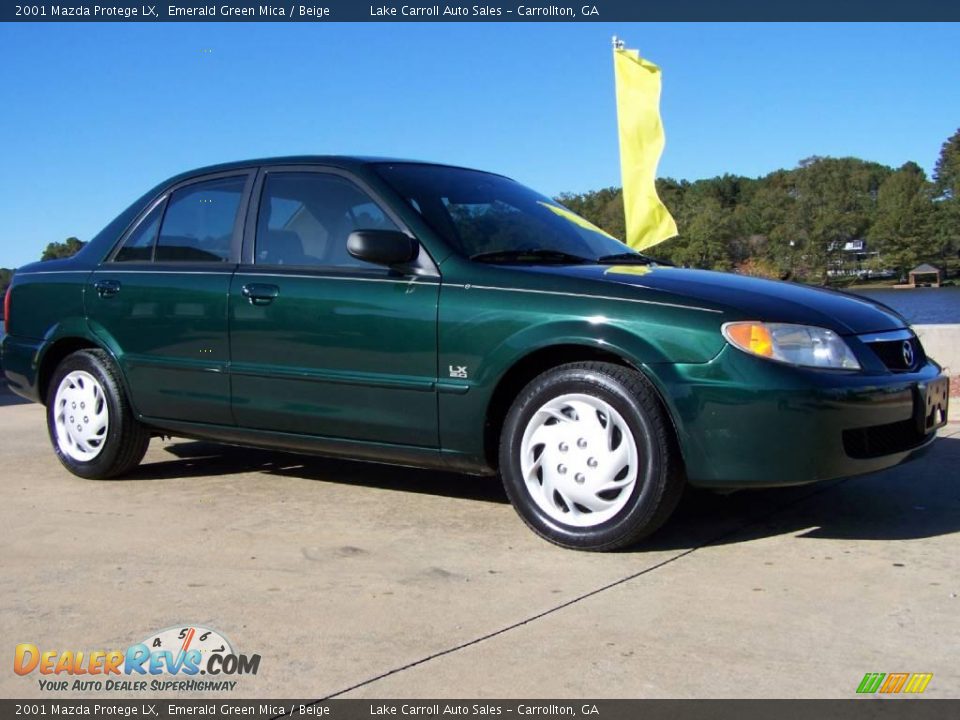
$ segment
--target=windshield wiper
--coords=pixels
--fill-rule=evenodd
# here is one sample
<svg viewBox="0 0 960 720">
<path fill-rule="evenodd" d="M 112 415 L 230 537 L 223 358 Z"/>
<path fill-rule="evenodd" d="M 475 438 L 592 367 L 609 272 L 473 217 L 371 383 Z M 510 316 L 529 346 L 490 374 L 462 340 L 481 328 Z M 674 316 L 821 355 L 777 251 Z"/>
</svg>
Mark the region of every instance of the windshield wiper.
<svg viewBox="0 0 960 720">
<path fill-rule="evenodd" d="M 606 255 L 597 258 L 596 262 L 600 264 L 633 264 L 644 265 L 655 264 L 656 261 L 644 255 L 634 252 L 623 252 L 619 253 Z"/>
<path fill-rule="evenodd" d="M 580 264 L 596 262 L 594 260 L 584 257 L 560 251 L 540 248 L 536 249 L 514 249 L 480 253 L 470 256 L 470 260 L 481 262 L 523 262 L 528 261 L 539 262 L 548 261 L 563 264 Z"/>
</svg>

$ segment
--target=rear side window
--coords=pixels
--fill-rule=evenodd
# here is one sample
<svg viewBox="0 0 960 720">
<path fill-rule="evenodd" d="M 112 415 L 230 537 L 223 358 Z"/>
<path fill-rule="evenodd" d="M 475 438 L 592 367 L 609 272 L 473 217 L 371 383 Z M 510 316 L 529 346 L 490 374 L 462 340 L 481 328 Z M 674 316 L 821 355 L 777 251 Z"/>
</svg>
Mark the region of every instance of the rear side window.
<svg viewBox="0 0 960 720">
<path fill-rule="evenodd" d="M 168 201 L 154 255 L 154 259 L 159 262 L 223 262 L 230 258 L 235 223 L 242 196 L 246 178 L 242 176 L 195 183 L 174 192 Z"/>
<path fill-rule="evenodd" d="M 155 241 L 157 236 L 164 207 L 164 203 L 160 202 L 137 226 L 127 238 L 123 245 L 114 258 L 115 262 L 149 262 L 153 260 L 153 253 Z"/>
<path fill-rule="evenodd" d="M 267 174 L 262 193 L 258 219 L 255 251 L 257 264 L 355 268 L 370 269 L 370 265 L 350 256 L 346 249 L 348 235 L 355 230 L 367 229 L 398 230 L 396 226 L 365 192 L 351 182 L 337 175 L 318 173 L 279 172 Z"/>
</svg>

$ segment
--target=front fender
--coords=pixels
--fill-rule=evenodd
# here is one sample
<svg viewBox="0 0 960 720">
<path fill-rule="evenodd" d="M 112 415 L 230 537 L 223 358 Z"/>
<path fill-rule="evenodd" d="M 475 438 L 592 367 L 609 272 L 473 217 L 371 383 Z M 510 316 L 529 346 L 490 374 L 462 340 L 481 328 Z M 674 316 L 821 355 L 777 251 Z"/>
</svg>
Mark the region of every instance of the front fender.
<svg viewBox="0 0 960 720">
<path fill-rule="evenodd" d="M 696 310 L 656 308 L 651 310 L 624 303 L 592 301 L 588 305 L 573 298 L 551 298 L 551 303 L 518 305 L 515 295 L 509 304 L 496 299 L 481 306 L 475 301 L 486 298 L 475 293 L 445 292 L 439 329 L 439 410 L 441 445 L 452 461 L 459 457 L 476 459 L 484 456 L 483 441 L 489 406 L 498 386 L 511 369 L 534 353 L 548 353 L 551 347 L 558 348 L 556 365 L 567 362 L 570 356 L 560 348 L 574 346 L 587 348 L 616 356 L 649 374 L 650 368 L 675 363 L 707 363 L 720 352 L 725 343 L 719 331 L 719 314 L 691 316 Z"/>
<path fill-rule="evenodd" d="M 445 285 L 441 296 L 438 338 L 440 380 L 450 376 L 465 380 L 469 386 L 481 388 L 500 376 L 519 358 L 544 347 L 566 343 L 583 344 L 617 353 L 635 365 L 649 365 L 665 363 L 705 363 L 716 357 L 725 343 L 720 331 L 724 315 L 695 308 L 648 304 L 579 295 L 554 295 L 536 292 L 513 292 L 508 289 Z M 463 372 L 450 375 L 450 367 Z"/>
</svg>

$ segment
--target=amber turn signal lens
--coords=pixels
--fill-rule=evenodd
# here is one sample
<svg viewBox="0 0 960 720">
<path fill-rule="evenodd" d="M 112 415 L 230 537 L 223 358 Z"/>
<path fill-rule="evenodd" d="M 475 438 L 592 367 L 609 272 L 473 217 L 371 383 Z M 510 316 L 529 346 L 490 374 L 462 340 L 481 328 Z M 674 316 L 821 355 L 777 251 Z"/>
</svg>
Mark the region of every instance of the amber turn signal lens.
<svg viewBox="0 0 960 720">
<path fill-rule="evenodd" d="M 769 330 L 764 325 L 757 323 L 744 322 L 742 323 L 732 323 L 726 326 L 726 334 L 728 339 L 743 350 L 764 357 L 774 357 L 773 340 Z"/>
</svg>

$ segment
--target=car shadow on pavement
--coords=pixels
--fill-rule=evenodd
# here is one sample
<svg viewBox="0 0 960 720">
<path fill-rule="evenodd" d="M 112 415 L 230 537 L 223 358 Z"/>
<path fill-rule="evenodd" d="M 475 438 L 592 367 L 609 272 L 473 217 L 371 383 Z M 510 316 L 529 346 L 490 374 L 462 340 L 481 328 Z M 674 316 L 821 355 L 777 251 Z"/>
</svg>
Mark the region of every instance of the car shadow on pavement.
<svg viewBox="0 0 960 720">
<path fill-rule="evenodd" d="M 672 519 L 644 545 L 646 549 L 680 549 L 702 544 L 729 544 L 786 534 L 800 538 L 870 540 L 906 540 L 940 536 L 960 532 L 960 437 L 939 438 L 930 450 L 913 461 L 878 473 L 802 486 L 738 492 L 722 495 L 703 490 L 689 489 Z"/>
<path fill-rule="evenodd" d="M 141 465 L 126 477 L 130 480 L 156 480 L 256 472 L 302 479 L 362 485 L 392 491 L 435 495 L 506 504 L 508 500 L 498 478 L 473 476 L 461 474 L 265 450 L 221 445 L 203 441 L 180 441 L 165 445 L 164 450 L 179 459 Z"/>
<path fill-rule="evenodd" d="M 904 465 L 871 475 L 794 487 L 754 490 L 723 494 L 689 487 L 673 516 L 660 531 L 631 551 L 683 550 L 705 545 L 730 544 L 787 534 L 802 538 L 874 540 L 918 539 L 960 532 L 960 437 L 939 439 L 925 455 Z M 163 448 L 177 459 L 144 464 L 127 477 L 131 480 L 158 480 L 258 472 L 301 479 L 361 485 L 396 492 L 425 494 L 502 504 L 509 502 L 498 479 L 246 448 L 240 448 L 199 441 L 177 441 Z"/>
</svg>

